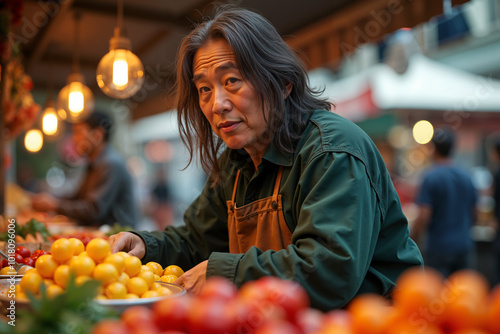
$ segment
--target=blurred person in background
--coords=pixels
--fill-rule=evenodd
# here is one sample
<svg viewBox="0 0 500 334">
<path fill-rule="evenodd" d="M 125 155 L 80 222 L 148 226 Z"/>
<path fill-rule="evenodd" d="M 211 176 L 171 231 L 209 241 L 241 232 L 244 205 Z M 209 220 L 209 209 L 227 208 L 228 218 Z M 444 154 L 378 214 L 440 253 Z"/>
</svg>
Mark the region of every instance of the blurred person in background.
<svg viewBox="0 0 500 334">
<path fill-rule="evenodd" d="M 494 242 L 494 246 L 496 261 L 496 278 L 495 276 L 496 283 L 500 283 L 500 233 L 499 229 L 500 223 L 500 136 L 496 136 L 493 141 L 493 146 L 491 150 L 491 160 L 496 164 L 496 169 L 493 174 L 494 175 L 493 182 L 493 197 L 495 202 L 494 211 L 495 221 L 494 225 L 496 229 L 496 237 Z"/>
<path fill-rule="evenodd" d="M 177 106 L 181 135 L 190 153 L 190 161 L 197 155 L 209 177 L 201 194 L 184 213 L 185 225 L 152 232 L 124 232 L 109 237 L 113 253 L 122 250 L 142 259 L 143 263 L 154 261 L 163 265 L 176 264 L 187 270 L 176 282 L 195 294 L 202 289 L 208 277 L 221 276 L 240 286 L 246 282 L 270 275 L 299 282 L 308 292 L 313 307 L 324 310 L 343 307 L 357 295 L 369 292 L 389 296 L 399 275 L 408 268 L 421 265 L 422 259 L 416 244 L 409 238 L 408 224 L 384 162 L 372 140 L 355 124 L 329 111 L 331 105 L 309 86 L 305 67 L 269 22 L 258 14 L 242 9 L 223 9 L 213 19 L 203 23 L 184 39 L 181 46 L 177 70 Z"/>
<path fill-rule="evenodd" d="M 151 215 L 156 224 L 157 230 L 162 230 L 173 223 L 173 211 L 171 203 L 171 196 L 170 191 L 165 173 L 163 167 L 159 167 L 156 172 L 156 177 L 154 181 L 150 196 L 152 201 L 150 204 L 150 208 Z"/>
<path fill-rule="evenodd" d="M 73 125 L 72 130 L 72 138 L 76 151 L 79 155 L 88 159 L 88 165 L 79 189 L 72 196 L 65 198 L 57 198 L 46 192 L 38 194 L 32 196 L 32 205 L 34 210 L 49 212 L 53 212 L 67 216 L 75 220 L 82 225 L 90 226 L 113 225 L 117 222 L 122 225 L 132 227 L 136 225 L 138 217 L 138 209 L 134 197 L 133 181 L 120 154 L 109 145 L 109 141 L 113 123 L 110 117 L 103 112 L 95 111 L 82 121 Z"/>
<path fill-rule="evenodd" d="M 469 175 L 464 170 L 453 163 L 451 157 L 455 143 L 455 133 L 451 128 L 444 127 L 436 129 L 431 141 L 434 148 L 433 153 L 433 165 L 424 174 L 416 201 L 419 206 L 419 213 L 412 227 L 411 236 L 415 241 L 425 234 L 425 239 L 422 246 L 425 264 L 438 270 L 446 277 L 455 271 L 468 268 L 472 269 L 475 265 L 475 252 L 474 243 L 471 237 L 471 228 L 475 220 L 476 212 L 477 192 Z"/>
</svg>

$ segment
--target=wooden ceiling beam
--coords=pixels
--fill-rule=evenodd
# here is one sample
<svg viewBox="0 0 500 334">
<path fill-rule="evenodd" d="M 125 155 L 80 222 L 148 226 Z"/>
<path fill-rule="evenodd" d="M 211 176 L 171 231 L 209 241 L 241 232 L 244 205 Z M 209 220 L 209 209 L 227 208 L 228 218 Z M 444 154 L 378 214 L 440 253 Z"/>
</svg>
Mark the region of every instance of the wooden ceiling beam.
<svg viewBox="0 0 500 334">
<path fill-rule="evenodd" d="M 130 19 L 135 20 L 151 22 L 168 25 L 173 25 L 182 29 L 188 29 L 190 25 L 189 21 L 181 16 L 177 17 L 170 14 L 169 12 L 145 9 L 145 7 L 140 5 L 134 6 L 126 5 L 123 9 L 124 20 Z M 110 3 L 102 1 L 100 2 L 90 2 L 83 0 L 74 1 L 73 9 L 100 14 L 113 17 L 117 17 L 117 5 L 114 3 Z"/>
<path fill-rule="evenodd" d="M 360 44 L 380 41 L 388 34 L 404 27 L 413 27 L 443 13 L 443 1 L 427 0 L 363 0 L 354 3 L 311 25 L 286 38 L 287 43 L 293 48 L 297 50 L 310 69 L 324 65 L 336 68 L 340 63 L 341 59 L 353 53 Z M 452 0 L 453 5 L 463 4 L 469 0 Z"/>
<path fill-rule="evenodd" d="M 26 71 L 29 73 L 33 68 L 37 62 L 44 54 L 51 41 L 51 36 L 57 33 L 57 30 L 62 21 L 69 11 L 73 3 L 73 0 L 67 0 L 59 4 L 54 2 L 51 12 L 46 13 L 47 23 L 41 27 L 39 32 L 36 36 L 35 40 L 32 41 L 32 45 L 31 52 L 27 52 L 27 60 Z"/>
</svg>

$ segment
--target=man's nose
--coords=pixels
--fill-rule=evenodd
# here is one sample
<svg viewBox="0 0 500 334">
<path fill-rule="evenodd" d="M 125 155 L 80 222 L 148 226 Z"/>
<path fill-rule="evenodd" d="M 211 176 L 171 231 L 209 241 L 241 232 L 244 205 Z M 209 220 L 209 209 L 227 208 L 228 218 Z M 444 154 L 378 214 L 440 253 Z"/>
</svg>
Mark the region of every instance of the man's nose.
<svg viewBox="0 0 500 334">
<path fill-rule="evenodd" d="M 220 114 L 229 111 L 231 107 L 231 103 L 228 96 L 227 91 L 226 93 L 224 89 L 215 89 L 213 92 L 213 104 L 212 109 L 213 113 L 218 114 Z"/>
</svg>

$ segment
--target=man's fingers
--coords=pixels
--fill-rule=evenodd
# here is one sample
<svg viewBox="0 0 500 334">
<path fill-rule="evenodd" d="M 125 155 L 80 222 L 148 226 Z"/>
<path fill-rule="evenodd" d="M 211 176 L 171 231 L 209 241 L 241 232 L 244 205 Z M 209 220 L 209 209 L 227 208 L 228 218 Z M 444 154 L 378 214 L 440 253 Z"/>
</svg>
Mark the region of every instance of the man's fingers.
<svg viewBox="0 0 500 334">
<path fill-rule="evenodd" d="M 111 248 L 111 252 L 114 253 L 121 251 L 128 251 L 127 247 L 128 243 L 125 236 L 120 232 L 119 234 L 113 235 L 109 237 L 109 241 Z"/>
</svg>

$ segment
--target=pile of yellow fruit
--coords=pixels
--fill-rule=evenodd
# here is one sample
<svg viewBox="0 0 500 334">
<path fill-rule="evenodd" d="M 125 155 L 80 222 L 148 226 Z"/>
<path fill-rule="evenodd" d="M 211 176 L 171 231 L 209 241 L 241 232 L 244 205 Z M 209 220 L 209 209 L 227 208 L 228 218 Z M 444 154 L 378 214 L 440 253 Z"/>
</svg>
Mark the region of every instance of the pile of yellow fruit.
<svg viewBox="0 0 500 334">
<path fill-rule="evenodd" d="M 171 290 L 156 281 L 173 282 L 184 273 L 180 267 L 173 265 L 163 269 L 161 265 L 155 262 L 150 262 L 143 266 L 140 259 L 123 252 L 111 253 L 109 244 L 106 240 L 99 238 L 92 239 L 85 248 L 83 244 L 79 239 L 73 238 L 68 239 L 60 238 L 53 243 L 50 250 L 51 255 L 43 255 L 38 258 L 35 264 L 35 268 L 30 270 L 24 275 L 16 289 L 16 298 L 25 298 L 25 292 L 29 291 L 35 295 L 39 294 L 41 285 L 45 284 L 48 297 L 53 297 L 63 292 L 66 287 L 71 274 L 75 275 L 75 284 L 80 285 L 86 281 L 92 279 L 100 281 L 102 285 L 97 299 L 123 299 L 148 298 L 171 295 Z"/>
</svg>

